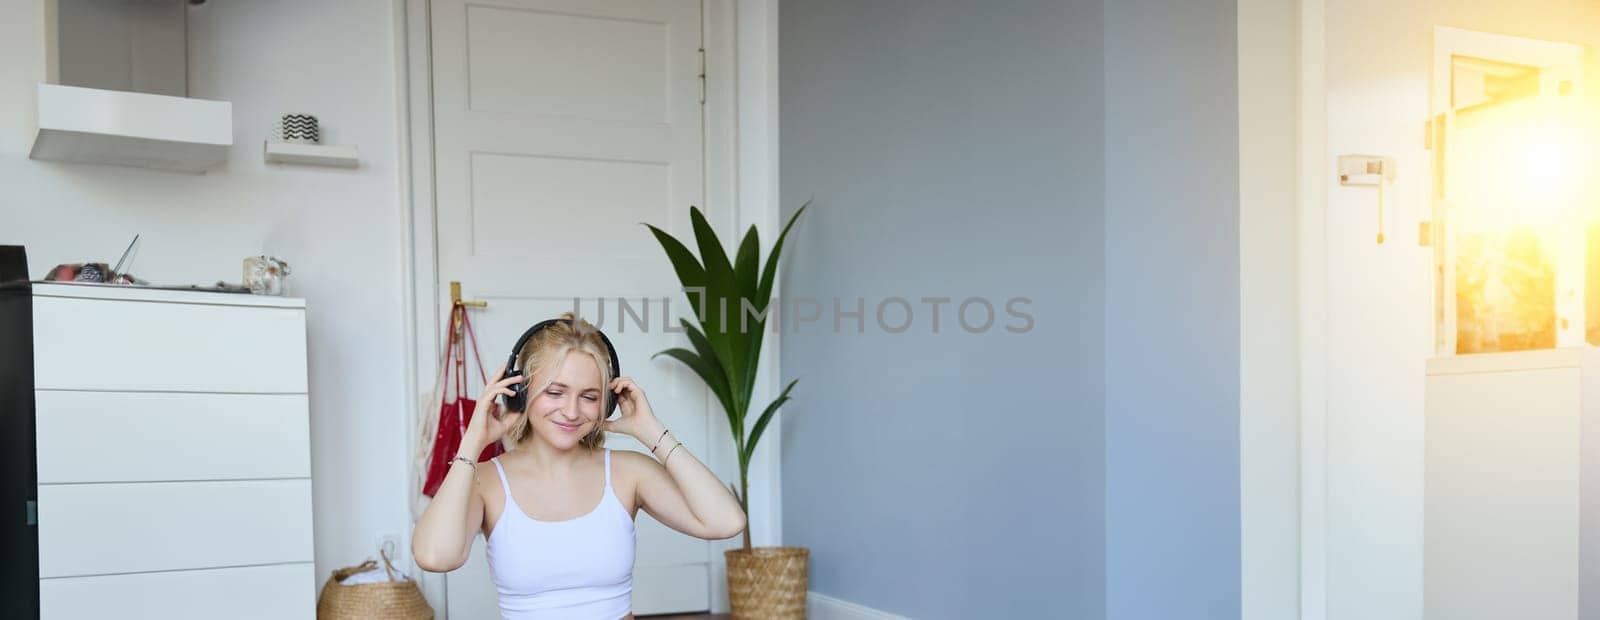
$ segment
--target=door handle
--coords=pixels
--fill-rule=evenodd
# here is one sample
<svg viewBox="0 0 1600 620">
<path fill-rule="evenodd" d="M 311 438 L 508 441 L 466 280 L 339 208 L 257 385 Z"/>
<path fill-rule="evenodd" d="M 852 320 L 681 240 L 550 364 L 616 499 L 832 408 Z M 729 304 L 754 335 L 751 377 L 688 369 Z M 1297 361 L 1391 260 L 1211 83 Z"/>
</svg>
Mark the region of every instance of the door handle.
<svg viewBox="0 0 1600 620">
<path fill-rule="evenodd" d="M 487 306 L 487 301 L 464 301 L 461 297 L 461 285 L 459 281 L 450 281 L 450 288 L 451 298 L 453 306 L 462 306 L 483 308 Z"/>
</svg>

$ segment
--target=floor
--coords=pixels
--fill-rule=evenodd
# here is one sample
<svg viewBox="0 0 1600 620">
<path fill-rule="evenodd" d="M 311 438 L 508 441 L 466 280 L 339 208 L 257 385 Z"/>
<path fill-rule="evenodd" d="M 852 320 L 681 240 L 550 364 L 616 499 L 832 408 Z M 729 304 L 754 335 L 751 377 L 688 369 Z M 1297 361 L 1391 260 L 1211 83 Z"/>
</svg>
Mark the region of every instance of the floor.
<svg viewBox="0 0 1600 620">
<path fill-rule="evenodd" d="M 704 613 L 700 614 L 686 614 L 637 616 L 641 620 L 728 620 L 732 617 L 728 614 L 715 614 Z"/>
</svg>

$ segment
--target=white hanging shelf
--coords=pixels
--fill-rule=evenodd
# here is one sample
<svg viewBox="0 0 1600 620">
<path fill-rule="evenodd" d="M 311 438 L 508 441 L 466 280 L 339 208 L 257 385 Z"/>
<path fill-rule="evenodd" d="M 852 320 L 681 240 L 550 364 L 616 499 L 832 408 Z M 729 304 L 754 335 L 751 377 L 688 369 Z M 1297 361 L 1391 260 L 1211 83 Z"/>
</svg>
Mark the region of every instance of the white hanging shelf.
<svg viewBox="0 0 1600 620">
<path fill-rule="evenodd" d="M 273 141 L 266 141 L 264 145 L 265 161 L 273 163 L 299 164 L 354 168 L 359 164 L 358 151 L 356 146 L 311 144 Z"/>
<path fill-rule="evenodd" d="M 82 163 L 109 164 L 200 173 L 226 160 L 232 141 L 231 102 L 40 83 L 38 87 L 38 130 L 29 155 L 32 159 Z"/>
<path fill-rule="evenodd" d="M 302 144 L 302 142 L 282 142 L 266 141 L 267 160 L 271 163 L 302 163 L 314 166 L 336 166 L 336 168 L 354 168 L 360 164 L 360 158 L 353 145 L 329 144 Z"/>
</svg>

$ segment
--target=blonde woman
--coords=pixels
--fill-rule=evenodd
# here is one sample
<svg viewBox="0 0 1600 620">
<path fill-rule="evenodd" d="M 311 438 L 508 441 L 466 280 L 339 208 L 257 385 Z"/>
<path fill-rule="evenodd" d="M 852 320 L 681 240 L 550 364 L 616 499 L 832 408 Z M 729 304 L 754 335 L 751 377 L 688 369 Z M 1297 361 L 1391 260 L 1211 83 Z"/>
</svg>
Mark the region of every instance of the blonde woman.
<svg viewBox="0 0 1600 620">
<path fill-rule="evenodd" d="M 635 542 L 634 518 L 640 508 L 675 531 L 707 540 L 727 539 L 742 533 L 747 519 L 730 491 L 660 423 L 640 386 L 627 376 L 615 376 L 620 368 L 609 340 L 589 323 L 568 313 L 530 328 L 518 342 L 507 363 L 485 386 L 450 470 L 415 527 L 411 548 L 420 568 L 435 572 L 451 571 L 465 564 L 473 536 L 482 532 L 502 614 L 508 620 L 546 618 L 607 620 L 632 619 L 631 597 Z M 605 431 L 632 436 L 655 456 L 604 448 Z M 475 461 L 484 448 L 499 440 L 509 451 L 486 464 Z M 507 397 L 504 412 L 495 402 L 499 396 Z M 606 419 L 618 407 L 620 417 Z"/>
</svg>

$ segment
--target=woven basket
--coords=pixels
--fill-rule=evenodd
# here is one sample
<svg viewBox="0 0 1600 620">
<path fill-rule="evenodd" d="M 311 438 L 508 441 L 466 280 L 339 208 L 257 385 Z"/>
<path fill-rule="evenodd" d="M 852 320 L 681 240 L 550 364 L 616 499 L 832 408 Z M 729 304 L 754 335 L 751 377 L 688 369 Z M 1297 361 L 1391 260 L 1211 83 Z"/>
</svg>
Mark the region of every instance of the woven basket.
<svg viewBox="0 0 1600 620">
<path fill-rule="evenodd" d="M 735 619 L 794 619 L 803 620 L 806 616 L 806 597 L 808 589 L 808 549 L 803 547 L 756 547 L 749 550 L 737 549 L 725 551 L 731 616 Z"/>
<path fill-rule="evenodd" d="M 378 567 L 375 561 L 369 560 L 360 565 L 335 570 L 323 588 L 317 606 L 317 620 L 431 620 L 435 615 L 415 583 L 409 579 L 377 583 L 346 585 L 339 583 L 353 575 Z M 380 552 L 387 573 L 393 578 L 393 568 L 387 555 Z"/>
</svg>

